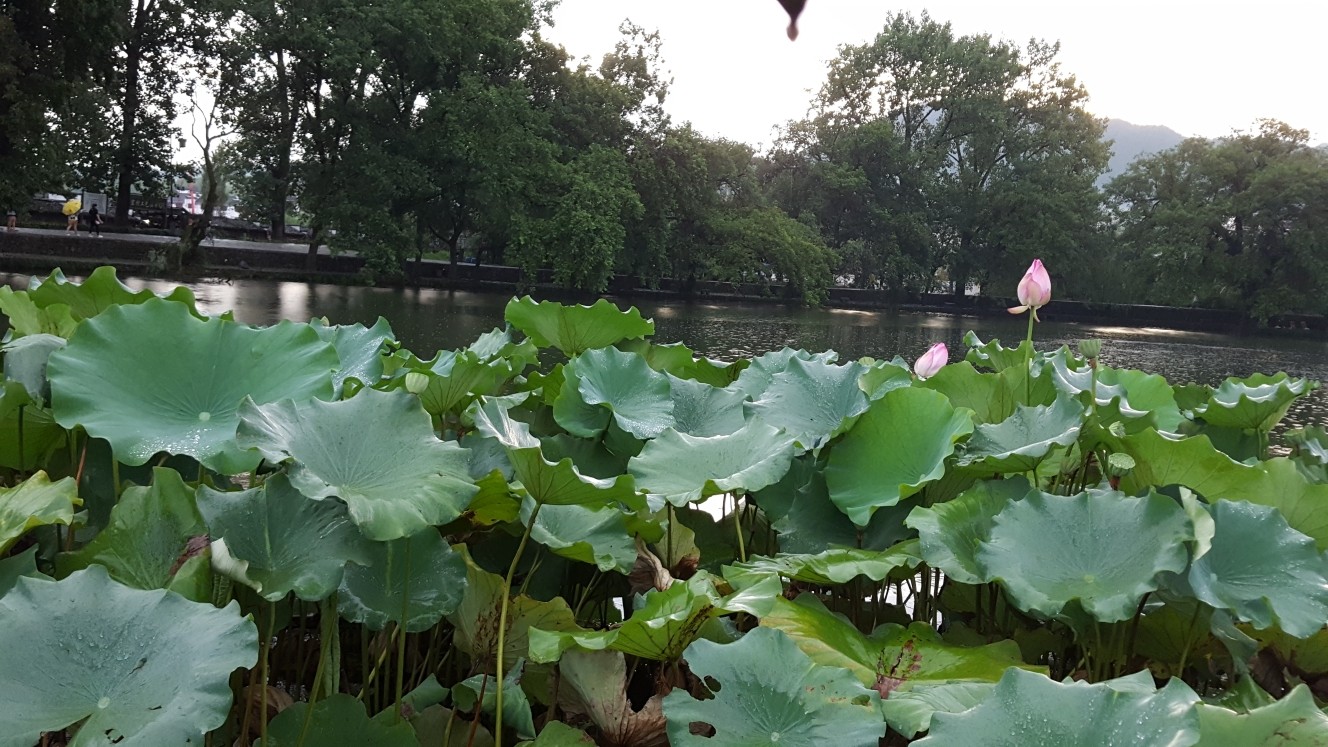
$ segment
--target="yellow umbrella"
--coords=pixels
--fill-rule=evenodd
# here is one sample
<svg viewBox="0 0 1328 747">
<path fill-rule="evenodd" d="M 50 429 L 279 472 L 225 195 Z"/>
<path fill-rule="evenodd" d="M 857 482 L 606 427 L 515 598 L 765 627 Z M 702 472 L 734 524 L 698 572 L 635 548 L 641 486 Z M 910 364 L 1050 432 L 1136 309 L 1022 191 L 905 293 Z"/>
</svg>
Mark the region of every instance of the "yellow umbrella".
<svg viewBox="0 0 1328 747">
<path fill-rule="evenodd" d="M 77 214 L 80 210 L 82 206 L 81 200 L 73 199 L 65 203 L 62 210 L 63 214 L 67 216 L 71 216 Z"/>
</svg>

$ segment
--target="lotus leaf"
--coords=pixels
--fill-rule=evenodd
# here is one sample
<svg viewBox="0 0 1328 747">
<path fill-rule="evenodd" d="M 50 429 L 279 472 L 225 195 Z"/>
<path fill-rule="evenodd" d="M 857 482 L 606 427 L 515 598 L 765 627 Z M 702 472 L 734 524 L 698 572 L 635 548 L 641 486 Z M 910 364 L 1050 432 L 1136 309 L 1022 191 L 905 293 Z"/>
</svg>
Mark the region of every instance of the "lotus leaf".
<svg viewBox="0 0 1328 747">
<path fill-rule="evenodd" d="M 518 343 L 513 341 L 512 336 L 513 327 L 509 324 L 502 328 L 495 328 L 489 332 L 482 334 L 466 349 L 486 363 L 500 358 L 513 359 L 517 362 L 516 373 L 520 372 L 528 362 L 534 362 L 538 356 L 538 350 L 532 340 L 528 338 Z"/>
<path fill-rule="evenodd" d="M 1218 706 L 1201 703 L 1196 705 L 1200 728 L 1200 740 L 1195 747 L 1320 747 L 1328 743 L 1328 717 L 1317 706 L 1308 688 L 1300 684 L 1281 700 L 1252 709 L 1247 713 L 1240 713 Z"/>
<path fill-rule="evenodd" d="M 693 351 L 680 342 L 668 344 L 656 344 L 640 338 L 617 342 L 614 346 L 620 351 L 637 354 L 644 359 L 653 370 L 683 376 L 694 364 Z"/>
<path fill-rule="evenodd" d="M 50 452 L 65 442 L 65 431 L 55 423 L 49 410 L 42 408 L 33 401 L 24 385 L 16 381 L 0 381 L 0 466 L 25 471 L 44 463 Z"/>
<path fill-rule="evenodd" d="M 395 339 L 387 319 L 380 317 L 373 326 L 366 328 L 363 324 L 343 325 L 329 325 L 320 319 L 311 320 L 310 324 L 321 340 L 333 345 L 341 362 L 333 376 L 333 383 L 336 397 L 340 398 L 345 380 L 353 378 L 366 385 L 372 385 L 382 377 L 384 369 L 381 353 L 385 342 Z"/>
<path fill-rule="evenodd" d="M 1058 683 L 1042 675 L 1011 668 L 990 696 L 972 710 L 957 714 L 936 713 L 928 736 L 916 742 L 917 747 L 1027 747 L 1031 745 L 1056 745 L 1060 747 L 1179 747 L 1195 744 L 1199 737 L 1198 717 L 1193 707 L 1199 698 L 1180 680 L 1171 680 L 1163 689 L 1155 691 L 1151 676 L 1146 672 L 1103 683 Z"/>
<path fill-rule="evenodd" d="M 746 396 L 741 391 L 730 388 L 719 388 L 703 382 L 680 378 L 669 374 L 669 379 L 676 431 L 693 436 L 706 437 L 732 434 L 744 426 L 745 420 L 743 404 Z"/>
<path fill-rule="evenodd" d="M 602 441 L 581 438 L 567 434 L 559 434 L 540 439 L 542 453 L 555 463 L 564 459 L 571 459 L 573 464 L 581 474 L 600 479 L 612 479 L 626 472 L 628 459 L 619 457 L 607 449 Z"/>
<path fill-rule="evenodd" d="M 458 551 L 466 564 L 466 586 L 460 607 L 447 617 L 456 629 L 455 640 L 457 647 L 486 666 L 496 657 L 501 600 L 504 593 L 504 578 L 481 569 L 463 548 Z M 578 630 L 573 612 L 561 597 L 543 603 L 522 594 L 512 597 L 509 603 L 506 631 L 503 644 L 505 661 L 527 658 L 538 662 L 529 652 L 531 628 L 537 627 L 543 631 L 571 631 Z"/>
<path fill-rule="evenodd" d="M 1153 493 L 1145 497 L 1128 497 L 1115 491 L 1095 490 L 1071 496 L 1058 496 L 1032 490 L 1023 500 L 1008 504 L 994 519 L 990 539 L 977 550 L 977 563 L 1004 585 L 1011 601 L 1021 610 L 1054 617 L 1069 603 L 1076 600 L 1097 621 L 1112 622 L 1133 618 L 1141 596 L 1158 588 L 1157 574 L 1167 571 L 1181 573 L 1189 562 L 1185 542 L 1193 538 L 1191 525 L 1182 508 L 1173 499 Z"/>
<path fill-rule="evenodd" d="M 990 696 L 995 687 L 994 683 L 980 682 L 961 682 L 935 685 L 917 685 L 908 690 L 892 692 L 889 698 L 881 701 L 881 710 L 889 726 L 907 738 L 911 738 L 930 729 L 933 716 L 938 713 L 961 713 L 974 707 Z"/>
<path fill-rule="evenodd" d="M 453 716 L 453 710 L 436 704 L 427 708 L 413 716 L 410 721 L 415 730 L 418 747 L 493 747 L 494 743 L 492 736 L 485 727 L 474 722 L 464 728 L 456 728 L 466 723 Z M 552 726 L 563 726 L 558 722 L 552 722 L 544 731 L 548 732 Z M 447 736 L 449 723 L 453 726 L 449 740 Z M 539 743 L 521 742 L 526 746 Z M 469 733 L 472 725 L 475 729 L 474 734 Z"/>
<path fill-rule="evenodd" d="M 154 468 L 152 486 L 133 486 L 125 491 L 111 513 L 109 525 L 79 551 L 57 555 L 57 569 L 61 577 L 94 564 L 105 566 L 114 580 L 133 588 L 147 590 L 167 588 L 176 591 L 195 601 L 207 601 L 210 597 L 210 583 L 206 537 L 208 530 L 195 504 L 194 489 L 185 483 L 177 471 L 166 468 Z"/>
<path fill-rule="evenodd" d="M 531 538 L 559 556 L 597 566 L 602 571 L 616 570 L 625 575 L 630 573 L 637 557 L 634 539 L 627 526 L 632 516 L 613 506 L 546 505 L 542 507 L 531 530 Z M 527 498 L 522 508 L 520 517 L 523 524 L 528 523 L 534 507 L 534 501 Z"/>
<path fill-rule="evenodd" d="M 0 286 L 0 312 L 6 316 L 16 338 L 33 335 L 46 334 L 67 338 L 71 336 L 78 325 L 78 321 L 72 317 L 69 307 L 65 304 L 54 304 L 48 307 L 39 307 L 33 302 L 26 291 L 15 291 L 7 286 Z"/>
<path fill-rule="evenodd" d="M 675 424 L 668 376 L 652 370 L 640 356 L 610 348 L 587 351 L 563 369 L 565 380 L 554 411 L 555 417 L 559 424 L 575 435 L 589 438 L 597 436 L 608 426 L 610 417 L 624 431 L 639 439 L 652 438 Z"/>
<path fill-rule="evenodd" d="M 1290 528 L 1279 512 L 1272 508 L 1248 503 L 1219 500 L 1212 508 L 1215 530 L 1210 551 L 1194 561 L 1187 577 L 1198 599 L 1216 608 L 1233 610 L 1239 618 L 1262 629 L 1275 625 L 1293 636 L 1305 638 L 1323 628 L 1328 615 L 1328 563 L 1318 552 L 1312 539 Z"/>
<path fill-rule="evenodd" d="M 979 424 L 966 444 L 959 464 L 966 466 L 976 466 L 994 473 L 1013 473 L 1033 471 L 1049 456 L 1054 448 L 1068 446 L 1078 439 L 1084 416 L 1084 408 L 1076 401 L 1067 397 L 1059 397 L 1052 405 L 1032 407 L 1017 405 L 1014 414 L 998 424 Z"/>
<path fill-rule="evenodd" d="M 31 477 L 13 488 L 0 488 L 0 556 L 5 553 L 28 531 L 36 527 L 51 524 L 72 525 L 74 516 L 74 507 L 83 503 L 78 496 L 77 486 L 72 478 L 67 477 L 52 483 L 44 471 L 38 471 Z"/>
<path fill-rule="evenodd" d="M 804 486 L 798 491 L 786 515 L 771 525 L 779 534 L 779 547 L 782 552 L 792 554 L 819 554 L 835 546 L 858 547 L 865 550 L 883 551 L 899 542 L 909 538 L 914 534 L 902 523 L 912 506 L 903 504 L 876 510 L 866 528 L 855 525 L 830 500 L 823 472 L 814 471 Z"/>
<path fill-rule="evenodd" d="M 905 362 L 897 358 L 895 362 L 873 361 L 859 379 L 858 383 L 863 392 L 873 401 L 879 399 L 894 389 L 912 385 L 913 380 L 912 374 Z"/>
<path fill-rule="evenodd" d="M 1067 352 L 1063 351 L 1051 357 L 1050 368 L 1056 388 L 1062 392 L 1078 398 L 1087 405 L 1092 398 L 1101 423 L 1109 423 L 1118 419 L 1134 424 L 1130 428 L 1140 428 L 1150 424 L 1161 430 L 1171 431 L 1176 429 L 1183 419 L 1174 398 L 1173 390 L 1162 377 L 1130 369 L 1117 369 L 1101 366 L 1096 370 L 1096 384 L 1093 369 L 1086 365 L 1071 368 L 1079 362 L 1070 360 Z M 1084 393 L 1094 392 L 1095 397 Z"/>
<path fill-rule="evenodd" d="M 82 283 L 69 282 L 60 269 L 55 269 L 45 280 L 34 276 L 29 281 L 27 293 L 37 307 L 46 308 L 59 304 L 67 306 L 73 319 L 80 321 L 93 317 L 116 305 L 128 305 L 141 304 L 158 296 L 148 289 L 134 291 L 118 280 L 114 266 L 97 267 Z M 161 298 L 185 304 L 197 317 L 204 318 L 196 312 L 194 293 L 187 286 L 177 286 Z"/>
<path fill-rule="evenodd" d="M 18 579 L 23 577 L 51 579 L 38 571 L 35 560 L 38 546 L 34 545 L 26 550 L 8 557 L 0 559 L 0 597 L 5 596 L 17 583 Z"/>
<path fill-rule="evenodd" d="M 308 702 L 299 702 L 285 709 L 270 722 L 267 740 L 256 743 L 262 747 L 297 747 L 302 744 L 306 747 L 419 747 L 413 727 L 405 721 L 392 724 L 369 718 L 363 703 L 349 695 L 338 693 L 314 703 L 312 717 L 308 718 L 309 730 L 304 734 Z"/>
<path fill-rule="evenodd" d="M 260 405 L 286 398 L 302 400 L 332 396 L 332 372 L 340 363 L 333 346 L 319 340 L 312 328 L 287 322 L 261 330 L 221 319 L 197 320 L 184 305 L 154 298 L 136 306 L 115 306 L 81 325 L 66 347 L 52 354 L 48 368 L 55 419 L 66 429 L 81 424 L 91 436 L 108 439 L 119 462 L 139 466 L 160 451 L 191 456 L 218 472 L 233 474 L 254 468 L 258 455 L 240 452 L 234 441 L 241 403 L 247 396 Z"/>
<path fill-rule="evenodd" d="M 972 365 L 979 365 L 998 372 L 1008 369 L 1024 365 L 1029 358 L 1036 354 L 1030 342 L 1022 340 L 1016 348 L 1009 349 L 1002 346 L 999 339 L 993 338 L 989 343 L 983 343 L 974 332 L 969 331 L 962 340 L 969 348 L 965 360 Z"/>
<path fill-rule="evenodd" d="M 580 713 L 588 716 L 606 742 L 613 745 L 640 747 L 667 747 L 661 695 L 650 696 L 641 708 L 635 708 L 626 695 L 627 675 L 624 655 L 617 651 L 588 651 L 572 650 L 563 655 L 559 665 L 560 681 L 559 702 L 568 713 Z"/>
<path fill-rule="evenodd" d="M 667 722 L 669 742 L 674 747 L 732 747 L 773 744 L 795 747 L 820 747 L 831 744 L 841 747 L 876 747 L 886 730 L 878 710 L 879 696 L 856 681 L 846 670 L 815 665 L 782 631 L 758 627 L 733 644 L 722 645 L 697 640 L 684 654 L 694 674 L 704 680 L 714 680 L 719 687 L 711 700 L 695 700 L 683 690 L 676 690 L 664 699 L 663 707 Z M 694 733 L 693 724 L 709 725 L 714 731 L 710 738 Z"/>
<path fill-rule="evenodd" d="M 760 617 L 767 614 L 774 599 L 783 591 L 777 578 L 769 577 L 726 596 L 716 589 L 714 579 L 705 573 L 700 573 L 685 581 L 677 580 L 664 591 L 649 590 L 640 607 L 619 627 L 603 631 L 534 629 L 530 631 L 530 656 L 533 661 L 543 663 L 557 661 L 563 652 L 574 647 L 592 651 L 610 648 L 626 654 L 659 661 L 675 661 L 700 634 L 704 624 L 713 617 L 741 611 Z"/>
<path fill-rule="evenodd" d="M 47 400 L 47 384 L 46 369 L 50 354 L 66 345 L 65 339 L 54 335 L 44 334 L 36 334 L 18 338 L 0 348 L 4 356 L 3 370 L 5 379 L 21 383 L 33 399 L 39 402 Z"/>
<path fill-rule="evenodd" d="M 1305 379 L 1292 379 L 1283 372 L 1272 376 L 1257 373 L 1245 379 L 1229 378 L 1213 391 L 1205 404 L 1195 408 L 1195 414 L 1214 426 L 1239 429 L 1258 429 L 1266 432 L 1271 430 L 1284 415 L 1293 401 L 1317 386 Z"/>
<path fill-rule="evenodd" d="M 532 740 L 535 736 L 534 724 L 530 704 L 520 684 L 525 665 L 524 659 L 518 659 L 504 678 L 503 686 L 504 694 L 503 709 L 504 723 L 515 731 L 520 738 Z M 451 691 L 455 707 L 467 712 L 473 712 L 476 704 L 482 698 L 481 712 L 491 715 L 495 714 L 497 706 L 496 683 L 489 682 L 492 678 L 484 673 L 470 677 L 454 686 Z"/>
<path fill-rule="evenodd" d="M 968 361 L 945 366 L 938 373 L 924 381 L 917 382 L 916 386 L 943 393 L 954 407 L 971 409 L 975 423 L 999 423 L 1013 414 L 1015 407 L 1025 399 L 1022 370 L 1012 369 L 1002 374 L 978 372 Z"/>
<path fill-rule="evenodd" d="M 992 580 L 976 556 L 980 548 L 989 541 L 995 517 L 1011 502 L 1022 499 L 1031 490 L 1027 480 L 1021 477 L 979 482 L 952 501 L 913 509 L 905 523 L 919 532 L 922 556 L 929 566 L 943 570 L 948 577 L 965 584 L 983 584 Z"/>
<path fill-rule="evenodd" d="M 468 478 L 468 452 L 454 443 L 437 440 L 429 418 L 415 397 L 401 391 L 383 392 L 366 388 L 348 400 L 327 403 L 316 400 L 301 404 L 288 400 L 260 406 L 248 401 L 243 405 L 237 438 L 242 446 L 255 448 L 270 462 L 294 461 L 289 468 L 290 483 L 307 496 L 319 500 L 336 497 L 347 503 L 351 517 L 369 539 L 388 541 L 411 535 L 428 526 L 445 524 L 457 518 L 478 491 Z"/>
<path fill-rule="evenodd" d="M 805 452 L 800 456 L 796 457 L 791 461 L 789 469 L 779 481 L 752 493 L 751 498 L 761 509 L 768 519 L 773 522 L 783 518 L 794 504 L 798 494 L 808 483 L 814 473 L 822 471 L 814 453 Z"/>
<path fill-rule="evenodd" d="M 112 581 L 104 568 L 94 566 L 56 582 L 24 578 L 0 603 L 0 712 L 0 747 L 31 747 L 39 742 L 41 732 L 55 731 L 83 722 L 69 747 L 89 747 L 113 744 L 170 745 L 203 744 L 203 734 L 224 724 L 233 698 L 227 679 L 236 668 L 253 666 L 257 658 L 258 634 L 254 623 L 241 615 L 235 601 L 222 609 L 189 601 L 171 592 L 135 590 Z"/>
<path fill-rule="evenodd" d="M 495 438 L 505 447 L 518 479 L 529 495 L 540 503 L 555 505 L 605 505 L 618 500 L 634 509 L 645 507 L 635 490 L 632 476 L 623 475 L 611 480 L 601 480 L 584 476 L 574 467 L 571 459 L 565 458 L 556 464 L 543 459 L 540 442 L 531 435 L 529 426 L 513 419 L 494 401 L 474 410 L 474 419 L 478 430 L 483 436 Z"/>
<path fill-rule="evenodd" d="M 640 312 L 634 307 L 624 312 L 603 298 L 591 306 L 574 305 L 566 306 L 555 302 L 545 301 L 536 303 L 530 296 L 510 301 L 505 310 L 506 320 L 529 337 L 539 347 L 555 347 L 571 358 L 590 350 L 605 347 L 626 340 L 654 335 L 654 322 L 641 317 Z"/>
<path fill-rule="evenodd" d="M 740 373 L 733 386 L 744 393 L 747 398 L 754 400 L 759 399 L 772 382 L 775 375 L 786 370 L 791 360 L 814 361 L 822 363 L 834 363 L 839 357 L 833 350 L 814 355 L 804 350 L 796 350 L 786 347 L 782 349 L 752 358 L 749 366 Z"/>
<path fill-rule="evenodd" d="M 896 545 L 885 551 L 878 551 L 848 548 L 834 548 L 815 555 L 780 554 L 773 557 L 757 557 L 746 563 L 738 563 L 724 569 L 725 578 L 737 588 L 747 588 L 768 577 L 784 577 L 808 583 L 827 585 L 846 583 L 859 576 L 865 576 L 874 581 L 884 581 L 895 569 L 916 567 L 921 561 L 918 541 L 910 540 Z"/>
<path fill-rule="evenodd" d="M 1293 451 L 1294 455 L 1312 463 L 1323 465 L 1328 464 L 1328 431 L 1321 427 L 1312 426 L 1310 427 L 1287 430 L 1282 435 L 1285 442 Z"/>
<path fill-rule="evenodd" d="M 413 536 L 389 542 L 370 543 L 368 550 L 369 562 L 365 565 L 353 560 L 346 566 L 338 597 L 340 615 L 351 622 L 362 623 L 371 630 L 381 630 L 389 621 L 400 623 L 405 612 L 405 632 L 419 632 L 433 627 L 444 616 L 453 614 L 461 604 L 466 588 L 466 566 L 463 556 L 451 549 L 434 528 L 427 527 Z"/>
<path fill-rule="evenodd" d="M 866 525 L 877 508 L 894 505 L 945 474 L 945 461 L 954 451 L 955 443 L 972 432 L 973 422 L 967 410 L 956 410 L 941 393 L 910 387 L 893 390 L 875 402 L 833 450 L 826 467 L 826 479 L 832 501 L 857 525 Z"/>
<path fill-rule="evenodd" d="M 532 742 L 523 742 L 517 747 L 585 747 L 595 744 L 593 740 L 581 730 L 570 727 L 560 722 L 553 721 L 545 725 L 536 740 Z"/>
<path fill-rule="evenodd" d="M 829 438 L 842 432 L 846 423 L 852 425 L 852 419 L 866 411 L 870 401 L 858 385 L 858 381 L 867 369 L 856 361 L 842 366 L 791 357 L 785 370 L 774 374 L 770 383 L 756 400 L 746 405 L 747 411 L 789 434 L 804 448 L 819 448 Z"/>
<path fill-rule="evenodd" d="M 631 459 L 628 468 L 643 490 L 678 506 L 723 493 L 752 492 L 778 482 L 788 470 L 793 454 L 793 439 L 779 430 L 754 418 L 741 429 L 729 435 L 706 437 L 691 436 L 669 429 L 647 443 L 640 455 Z"/>
<path fill-rule="evenodd" d="M 371 563 L 369 545 L 351 521 L 345 505 L 335 500 L 311 501 L 293 487 L 285 475 L 279 473 L 269 477 L 262 486 L 244 491 L 221 492 L 205 486 L 198 488 L 197 506 L 206 522 L 213 545 L 214 567 L 218 556 L 223 554 L 241 564 L 239 581 L 250 585 L 268 601 L 278 601 L 293 590 L 301 600 L 321 601 L 339 587 L 348 560 L 365 567 Z"/>
<path fill-rule="evenodd" d="M 791 602 L 782 597 L 777 598 L 772 611 L 761 619 L 761 625 L 783 631 L 818 665 L 847 668 L 861 682 L 889 699 L 897 689 L 907 690 L 918 684 L 934 684 L 957 681 L 997 682 L 1008 667 L 1040 668 L 1026 666 L 1021 659 L 1018 644 L 1008 640 L 977 647 L 952 646 L 942 642 L 940 635 L 928 623 L 916 622 L 906 627 L 891 623 L 882 624 L 866 637 L 847 620 L 831 612 L 814 595 L 803 593 Z"/>
<path fill-rule="evenodd" d="M 511 364 L 501 359 L 487 362 L 474 352 L 463 351 L 451 357 L 449 365 L 436 367 L 430 374 L 427 388 L 419 393 L 420 401 L 426 411 L 436 415 L 463 410 L 479 396 L 491 394 L 501 383 L 514 374 Z"/>
</svg>

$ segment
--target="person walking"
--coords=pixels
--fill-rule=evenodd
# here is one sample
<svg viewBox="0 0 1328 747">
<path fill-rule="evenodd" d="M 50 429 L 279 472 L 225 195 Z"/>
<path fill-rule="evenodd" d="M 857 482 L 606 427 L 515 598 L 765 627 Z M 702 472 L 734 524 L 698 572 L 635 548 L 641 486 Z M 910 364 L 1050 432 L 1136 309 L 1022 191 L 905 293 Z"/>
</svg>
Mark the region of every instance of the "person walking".
<svg viewBox="0 0 1328 747">
<path fill-rule="evenodd" d="M 100 238 L 100 226 L 102 222 L 102 218 L 98 211 L 98 207 L 94 204 L 89 211 L 88 216 L 90 227 L 89 232 Z"/>
<path fill-rule="evenodd" d="M 17 232 L 17 227 L 16 222 L 17 218 L 17 214 L 15 210 L 11 209 L 8 211 L 7 222 L 7 232 Z"/>
</svg>

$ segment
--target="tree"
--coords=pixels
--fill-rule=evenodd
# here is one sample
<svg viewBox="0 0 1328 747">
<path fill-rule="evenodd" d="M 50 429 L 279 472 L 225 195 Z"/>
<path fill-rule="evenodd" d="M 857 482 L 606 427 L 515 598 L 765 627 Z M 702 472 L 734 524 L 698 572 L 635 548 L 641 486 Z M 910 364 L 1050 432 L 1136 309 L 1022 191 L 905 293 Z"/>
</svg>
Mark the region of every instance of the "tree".
<svg viewBox="0 0 1328 747">
<path fill-rule="evenodd" d="M 1252 132 L 1237 132 L 1216 142 L 1194 137 L 1171 150 L 1138 161 L 1109 184 L 1108 192 L 1119 226 L 1118 237 L 1132 263 L 1132 277 L 1144 301 L 1158 303 L 1238 308 L 1263 322 L 1280 313 L 1317 313 L 1326 309 L 1320 291 L 1328 271 L 1328 154 L 1308 145 L 1308 132 L 1266 119 Z"/>
</svg>

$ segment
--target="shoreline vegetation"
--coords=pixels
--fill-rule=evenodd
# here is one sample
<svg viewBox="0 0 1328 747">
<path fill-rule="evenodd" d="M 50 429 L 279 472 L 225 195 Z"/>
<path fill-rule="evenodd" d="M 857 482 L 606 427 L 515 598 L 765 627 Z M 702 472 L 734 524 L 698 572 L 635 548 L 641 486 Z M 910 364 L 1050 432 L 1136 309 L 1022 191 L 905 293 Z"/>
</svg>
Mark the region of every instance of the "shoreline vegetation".
<svg viewBox="0 0 1328 747">
<path fill-rule="evenodd" d="M 654 320 L 601 299 L 588 307 L 512 296 L 498 326 L 461 348 L 417 355 L 397 341 L 389 320 L 337 326 L 320 319 L 258 326 L 200 313 L 190 288 L 132 291 L 106 266 L 78 284 L 55 274 L 0 293 L 7 317 L 0 403 L 0 747 L 66 747 L 99 743 L 228 747 L 606 747 L 1130 745 L 1141 747 L 1250 747 L 1328 742 L 1328 446 L 1322 425 L 1280 430 L 1289 408 L 1320 385 L 1279 371 L 1199 386 L 1104 363 L 1102 339 L 1037 351 L 1040 323 L 1053 302 L 1051 273 L 1036 259 L 1017 284 L 1015 314 L 1027 315 L 1026 336 L 900 350 L 889 360 L 785 348 L 728 362 L 656 338 Z"/>
<path fill-rule="evenodd" d="M 241 279 L 375 286 L 373 275 L 365 271 L 365 261 L 355 256 L 320 254 L 316 270 L 309 270 L 303 254 L 271 250 L 259 242 L 242 242 L 208 248 L 209 263 L 202 267 L 184 266 L 181 274 L 169 275 L 149 258 L 163 249 L 163 243 L 119 238 L 107 241 L 21 232 L 0 235 L 0 267 L 11 273 L 44 274 L 60 268 L 73 276 L 85 275 L 101 265 L 113 265 L 125 277 L 148 277 L 198 282 Z M 452 267 L 448 262 L 426 259 L 418 265 L 412 259 L 407 268 L 413 271 L 381 287 L 429 287 L 505 295 L 529 291 L 541 297 L 582 303 L 603 297 L 631 302 L 634 298 L 708 302 L 802 304 L 801 298 L 789 297 L 782 286 L 699 281 L 687 286 L 665 279 L 648 288 L 636 278 L 615 275 L 601 294 L 560 287 L 549 272 L 538 273 L 535 285 L 526 281 L 520 268 L 466 264 L 456 265 L 460 279 L 451 283 L 447 277 Z M 1282 315 L 1261 325 L 1239 311 L 1137 304 L 1095 303 L 1056 299 L 1042 312 L 1049 320 L 1141 328 L 1158 328 L 1231 334 L 1318 339 L 1328 336 L 1328 318 L 1317 315 Z M 831 308 L 954 314 L 964 316 L 1004 316 L 1011 300 L 992 296 L 967 296 L 960 300 L 948 293 L 922 294 L 837 287 L 827 290 L 821 305 Z"/>
</svg>

